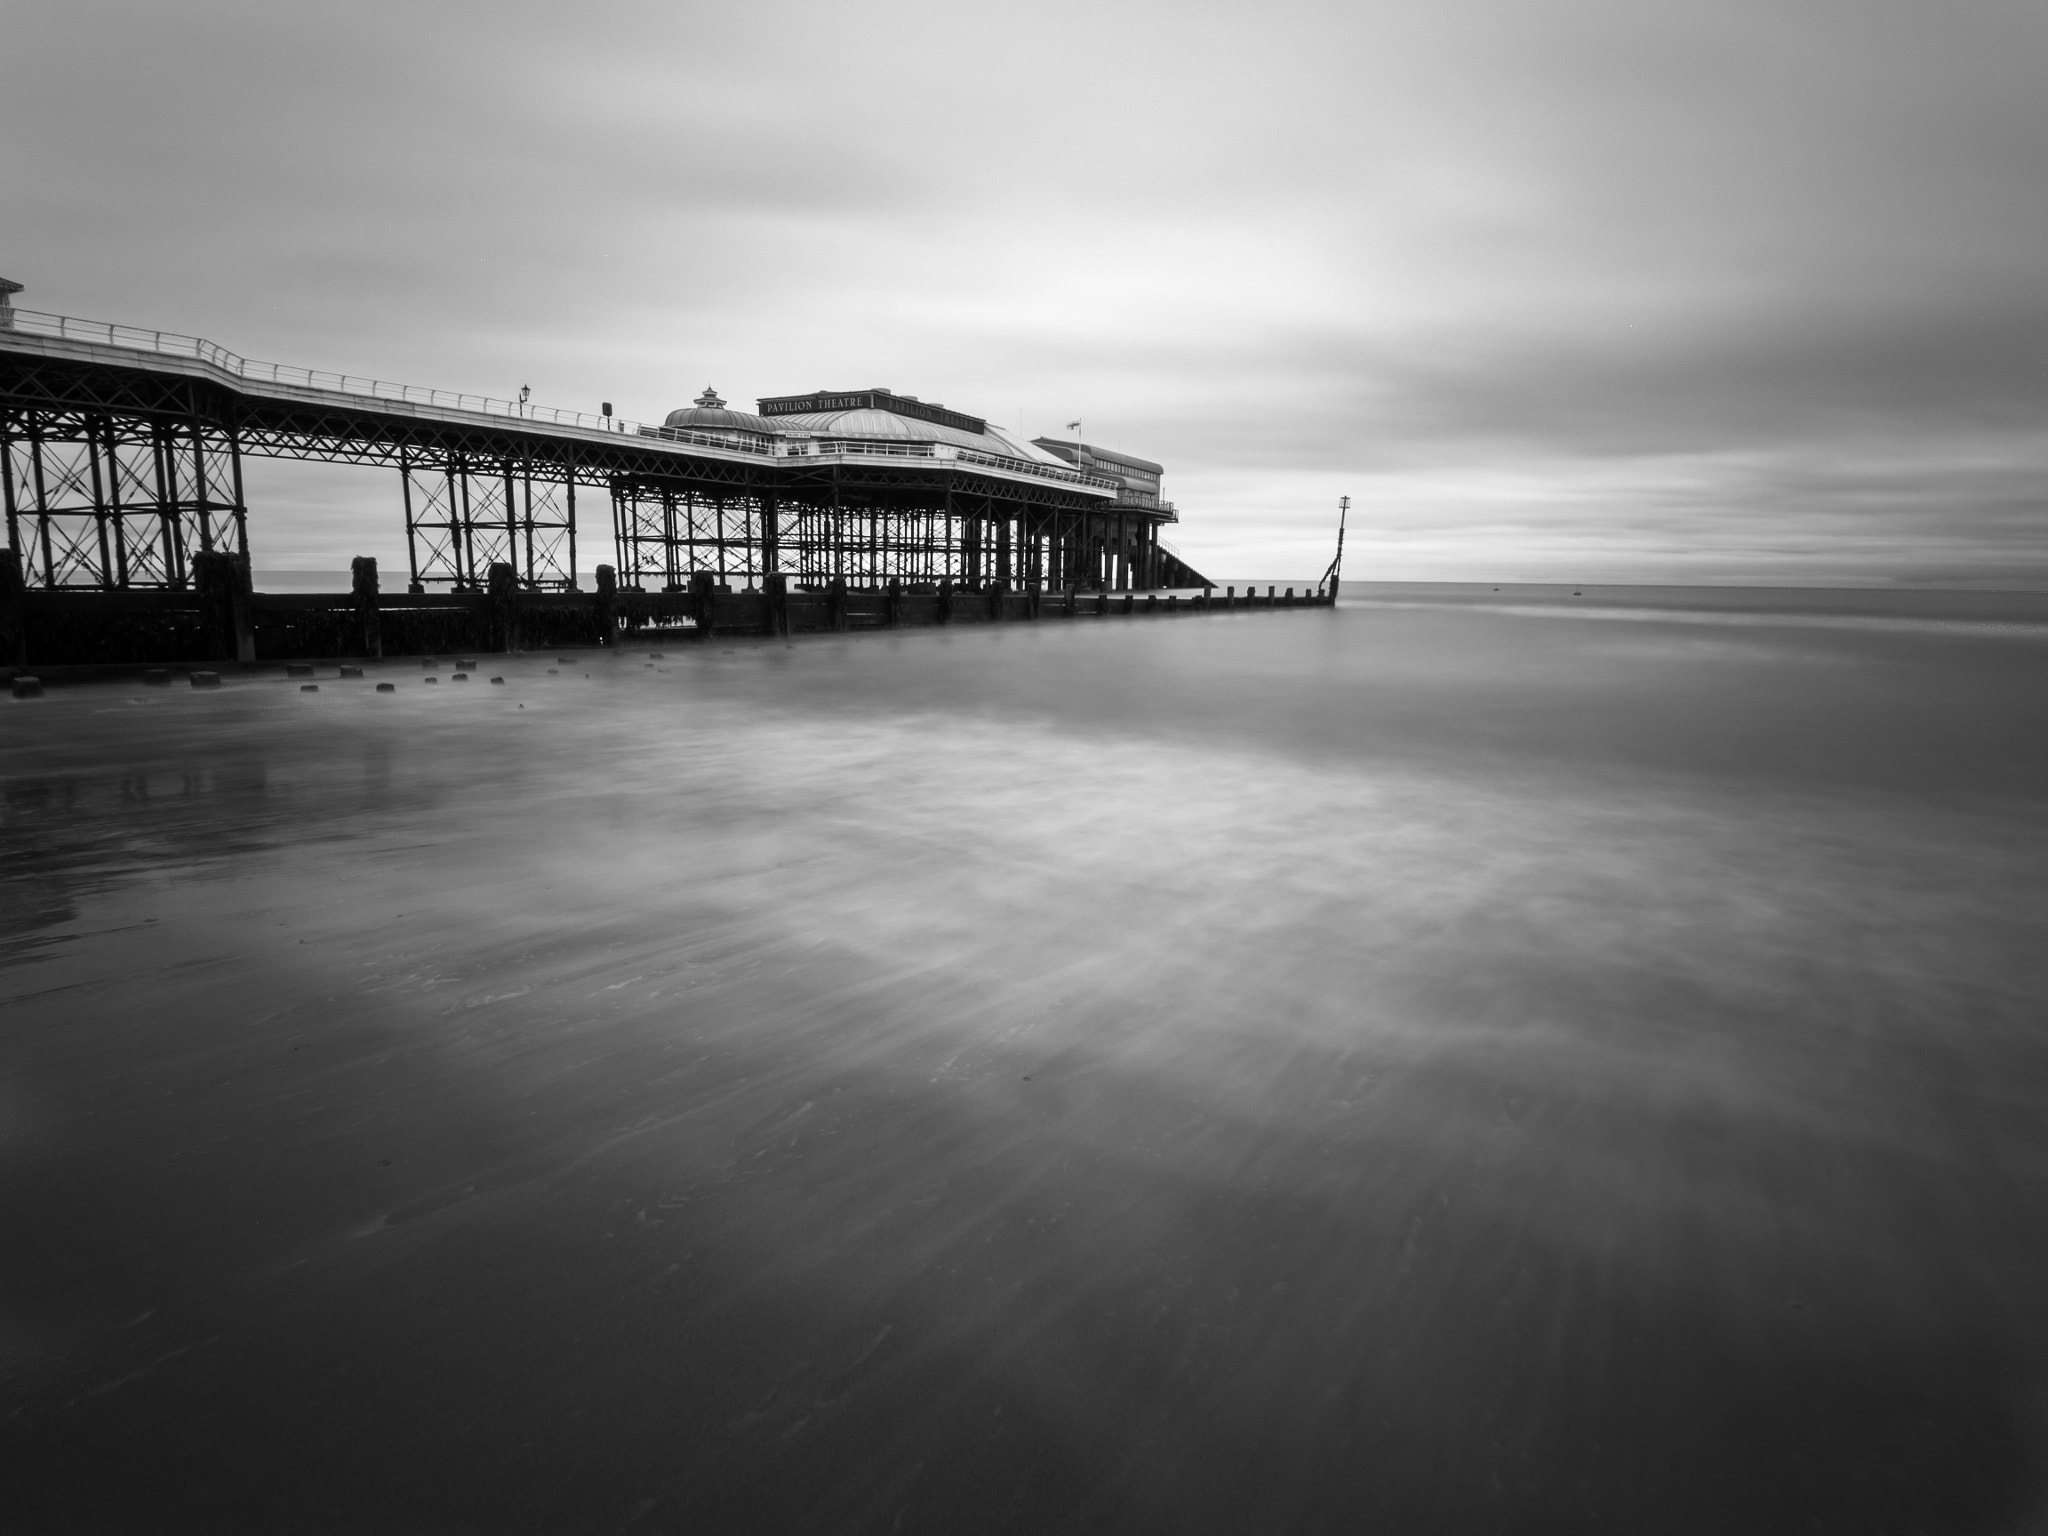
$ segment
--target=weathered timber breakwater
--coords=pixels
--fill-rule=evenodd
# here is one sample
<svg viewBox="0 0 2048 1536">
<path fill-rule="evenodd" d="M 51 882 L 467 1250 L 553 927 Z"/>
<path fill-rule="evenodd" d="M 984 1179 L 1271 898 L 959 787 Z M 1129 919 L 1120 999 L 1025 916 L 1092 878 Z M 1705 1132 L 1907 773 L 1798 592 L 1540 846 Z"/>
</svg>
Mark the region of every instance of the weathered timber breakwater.
<svg viewBox="0 0 2048 1536">
<path fill-rule="evenodd" d="M 26 588 L 4 553 L 0 553 L 0 669 L 15 673 L 69 666 L 250 662 L 613 645 L 643 637 L 773 636 L 933 626 L 1327 607 L 1335 597 L 1307 588 L 1226 589 L 1183 593 L 980 589 L 947 583 L 860 588 L 837 582 L 806 590 L 771 572 L 758 589 L 733 592 L 702 576 L 678 591 L 649 592 L 617 586 L 609 567 L 599 567 L 596 591 L 534 591 L 520 586 L 502 569 L 483 592 L 383 593 L 374 560 L 356 561 L 354 590 L 344 593 L 270 594 L 253 591 L 245 561 L 233 556 L 198 557 L 193 587 L 181 590 L 55 591 Z"/>
</svg>

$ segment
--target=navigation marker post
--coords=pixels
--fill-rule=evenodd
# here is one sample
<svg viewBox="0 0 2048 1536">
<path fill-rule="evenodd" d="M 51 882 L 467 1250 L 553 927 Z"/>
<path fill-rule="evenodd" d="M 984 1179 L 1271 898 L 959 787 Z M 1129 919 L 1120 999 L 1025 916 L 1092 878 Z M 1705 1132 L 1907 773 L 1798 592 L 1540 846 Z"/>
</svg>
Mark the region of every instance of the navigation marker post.
<svg viewBox="0 0 2048 1536">
<path fill-rule="evenodd" d="M 1327 599 L 1334 604 L 1338 592 L 1345 528 L 1351 498 L 1347 495 L 1340 497 L 1340 521 L 1335 556 L 1326 572 L 1320 587 L 1327 589 Z"/>
</svg>

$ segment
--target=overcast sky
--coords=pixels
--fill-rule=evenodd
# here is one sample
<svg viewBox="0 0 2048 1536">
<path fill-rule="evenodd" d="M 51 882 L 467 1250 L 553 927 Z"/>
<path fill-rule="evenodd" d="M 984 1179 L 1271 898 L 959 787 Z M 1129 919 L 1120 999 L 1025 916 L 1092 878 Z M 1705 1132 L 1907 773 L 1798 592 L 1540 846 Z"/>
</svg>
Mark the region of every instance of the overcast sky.
<svg viewBox="0 0 2048 1536">
<path fill-rule="evenodd" d="M 728 397 L 883 384 L 1039 434 L 1081 416 L 1089 439 L 1163 461 L 1183 519 L 1172 540 L 1210 574 L 1313 576 L 1325 562 L 1337 496 L 1354 496 L 1354 577 L 2048 583 L 2048 3 L 1969 0 L 1452 0 L 1239 4 L 322 5 L 14 0 L 0 18 L 0 274 L 28 284 L 22 306 L 198 333 L 251 357 L 504 395 L 529 382 L 541 403 L 656 418 L 712 383 Z M 257 474 L 257 566 L 325 565 L 400 548 L 395 473 L 274 468 Z"/>
</svg>

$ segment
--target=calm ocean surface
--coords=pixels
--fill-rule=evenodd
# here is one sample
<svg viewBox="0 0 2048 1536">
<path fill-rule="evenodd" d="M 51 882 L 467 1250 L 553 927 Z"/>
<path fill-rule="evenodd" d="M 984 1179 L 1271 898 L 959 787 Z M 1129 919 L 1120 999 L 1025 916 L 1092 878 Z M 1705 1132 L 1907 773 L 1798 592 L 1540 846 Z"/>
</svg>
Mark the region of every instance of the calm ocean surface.
<svg viewBox="0 0 2048 1536">
<path fill-rule="evenodd" d="M 2042 1532 L 2048 1506 L 2048 596 L 1364 586 L 1336 611 L 1060 623 L 486 659 L 475 681 L 394 661 L 363 683 L 234 680 L 218 694 L 97 682 L 0 711 L 0 1523 L 31 1532 Z"/>
</svg>

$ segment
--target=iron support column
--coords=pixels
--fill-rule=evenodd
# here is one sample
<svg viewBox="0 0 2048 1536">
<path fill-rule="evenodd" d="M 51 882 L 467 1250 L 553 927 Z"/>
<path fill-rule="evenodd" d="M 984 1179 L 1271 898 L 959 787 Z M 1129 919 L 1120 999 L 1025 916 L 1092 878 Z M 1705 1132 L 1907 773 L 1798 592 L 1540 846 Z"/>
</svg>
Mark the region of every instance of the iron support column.
<svg viewBox="0 0 2048 1536">
<path fill-rule="evenodd" d="M 19 530 L 18 506 L 14 480 L 12 450 L 13 436 L 11 428 L 0 424 L 0 498 L 4 498 L 8 550 L 19 553 L 21 549 Z"/>
<path fill-rule="evenodd" d="M 568 564 L 568 585 L 570 590 L 577 590 L 576 505 L 575 501 L 576 473 L 574 445 L 570 445 L 564 449 L 564 470 L 566 485 Z"/>
<path fill-rule="evenodd" d="M 524 584 L 530 588 L 538 585 L 534 556 L 533 479 L 532 459 L 529 454 L 522 457 L 524 504 L 523 502 L 525 546 L 524 550 L 526 571 Z"/>
<path fill-rule="evenodd" d="M 238 552 L 246 558 L 249 554 L 247 531 L 247 511 L 245 501 L 238 426 L 231 424 L 227 429 L 233 497 L 233 514 L 235 521 Z"/>
<path fill-rule="evenodd" d="M 194 501 L 198 516 L 202 553 L 214 552 L 211 522 L 211 495 L 205 463 L 205 437 L 199 407 L 197 385 L 191 390 L 190 425 L 192 445 Z"/>
<path fill-rule="evenodd" d="M 99 557 L 99 586 L 106 591 L 114 587 L 107 510 L 99 458 L 99 422 L 89 415 L 83 422 L 86 434 L 86 456 L 90 472 L 95 527 Z"/>
<path fill-rule="evenodd" d="M 399 450 L 399 465 L 401 474 L 402 500 L 407 538 L 409 570 L 408 590 L 419 590 L 420 586 L 415 527 L 411 491 L 409 450 L 401 443 Z"/>
<path fill-rule="evenodd" d="M 157 507 L 166 566 L 173 590 L 184 590 L 189 582 L 188 554 L 176 505 L 176 459 L 174 434 L 170 426 L 159 424 L 151 430 L 151 447 L 157 494 Z"/>
<path fill-rule="evenodd" d="M 55 582 L 46 479 L 43 462 L 40 424 L 31 417 L 30 430 L 31 465 L 35 494 L 39 539 L 41 545 L 46 588 L 54 588 Z"/>
<path fill-rule="evenodd" d="M 516 581 L 519 543 L 517 487 L 512 454 L 508 453 L 501 465 L 504 505 L 504 515 L 507 538 L 505 549 L 505 563 L 513 567 Z"/>
<path fill-rule="evenodd" d="M 458 453 L 451 453 L 446 471 L 449 485 L 451 548 L 454 554 L 457 590 L 470 590 L 473 586 L 474 558 L 471 546 L 471 523 L 469 503 L 469 476 L 465 459 Z"/>
</svg>

